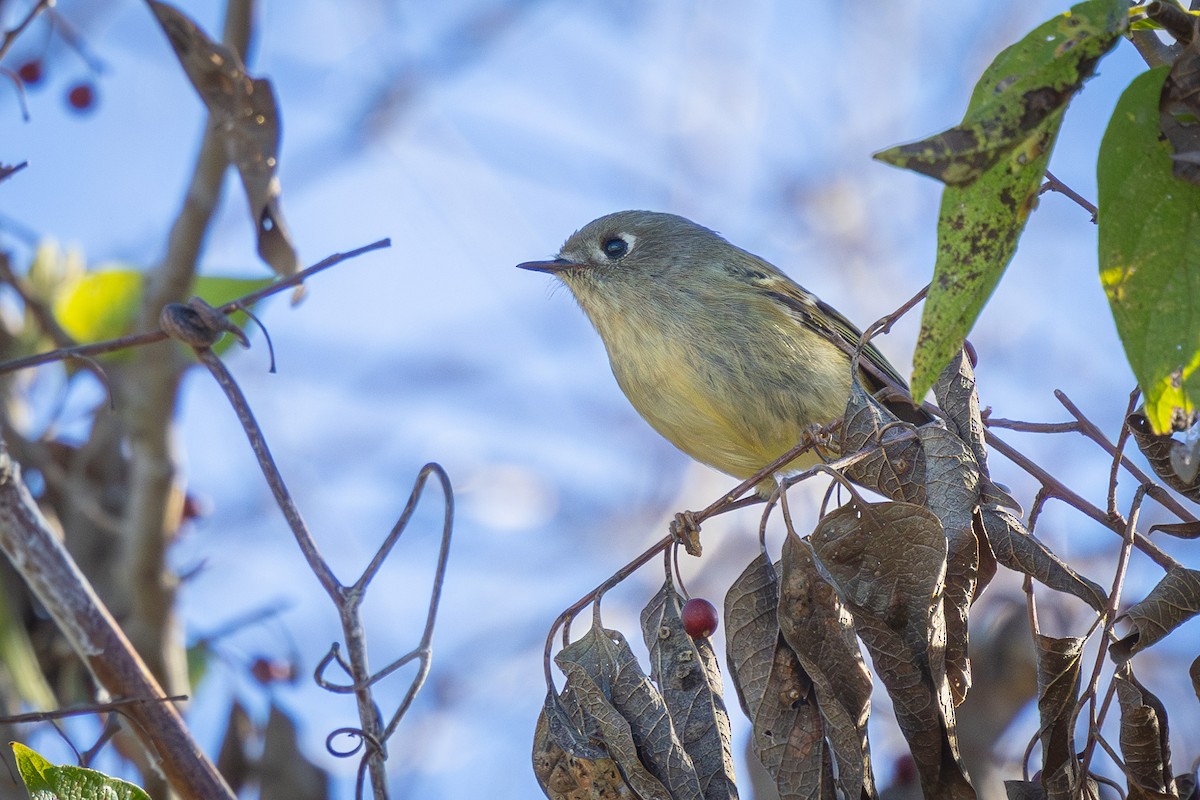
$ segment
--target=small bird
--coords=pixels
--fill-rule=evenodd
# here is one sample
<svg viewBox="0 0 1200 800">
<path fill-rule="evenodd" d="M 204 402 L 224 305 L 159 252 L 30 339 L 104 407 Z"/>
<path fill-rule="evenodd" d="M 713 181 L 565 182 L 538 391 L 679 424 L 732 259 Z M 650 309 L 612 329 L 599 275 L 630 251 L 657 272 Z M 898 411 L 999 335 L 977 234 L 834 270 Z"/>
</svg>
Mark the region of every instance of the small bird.
<svg viewBox="0 0 1200 800">
<path fill-rule="evenodd" d="M 691 457 L 742 480 L 749 477 L 799 443 L 807 433 L 843 417 L 851 386 L 850 355 L 859 344 L 860 332 L 840 314 L 763 259 L 733 245 L 714 232 L 678 215 L 646 211 L 621 211 L 594 220 L 569 237 L 554 260 L 525 262 L 517 267 L 553 274 L 563 281 L 602 337 L 616 380 L 633 406 L 654 429 Z M 859 380 L 869 392 L 892 388 L 884 402 L 899 418 L 919 423 L 931 418 L 915 405 L 895 399 L 909 396 L 905 381 L 876 348 L 867 344 L 860 359 Z M 820 458 L 813 453 L 788 465 L 785 473 L 809 467 Z M 775 483 L 765 480 L 756 487 L 760 495 L 770 495 Z"/>
</svg>

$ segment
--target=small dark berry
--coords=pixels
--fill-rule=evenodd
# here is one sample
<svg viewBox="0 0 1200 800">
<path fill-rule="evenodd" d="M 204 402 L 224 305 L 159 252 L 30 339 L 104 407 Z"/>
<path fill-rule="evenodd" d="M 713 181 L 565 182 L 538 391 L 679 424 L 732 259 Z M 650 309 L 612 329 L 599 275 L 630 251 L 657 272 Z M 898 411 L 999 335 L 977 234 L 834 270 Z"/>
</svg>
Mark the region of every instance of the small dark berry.
<svg viewBox="0 0 1200 800">
<path fill-rule="evenodd" d="M 295 671 L 292 665 L 286 662 L 259 656 L 251 663 L 250 670 L 252 677 L 262 685 L 268 685 L 272 683 L 291 682 L 295 676 Z"/>
<path fill-rule="evenodd" d="M 95 88 L 89 83 L 79 83 L 72 87 L 69 91 L 67 96 L 68 104 L 77 111 L 85 111 L 90 109 L 94 106 L 95 100 Z"/>
<path fill-rule="evenodd" d="M 719 620 L 717 609 L 711 602 L 700 598 L 692 598 L 686 602 L 682 610 L 681 617 L 685 632 L 693 639 L 710 637 L 717 629 Z"/>
<path fill-rule="evenodd" d="M 34 59 L 23 63 L 18 67 L 17 72 L 21 80 L 26 84 L 31 86 L 40 83 L 43 77 L 43 68 L 42 63 L 39 59 Z"/>
</svg>

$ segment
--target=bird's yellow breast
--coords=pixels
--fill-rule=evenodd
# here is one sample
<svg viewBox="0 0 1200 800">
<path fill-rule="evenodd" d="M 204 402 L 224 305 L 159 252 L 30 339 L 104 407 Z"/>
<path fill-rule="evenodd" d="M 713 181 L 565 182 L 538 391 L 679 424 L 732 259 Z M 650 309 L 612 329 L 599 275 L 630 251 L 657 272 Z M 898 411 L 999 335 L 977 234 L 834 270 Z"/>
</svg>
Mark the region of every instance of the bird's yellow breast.
<svg viewBox="0 0 1200 800">
<path fill-rule="evenodd" d="M 770 309 L 773 331 L 715 341 L 683 327 L 649 327 L 627 324 L 621 314 L 599 323 L 615 377 L 634 407 L 662 435 L 692 457 L 738 478 L 748 477 L 798 443 L 809 428 L 831 422 L 843 414 L 849 394 L 849 359 L 837 348 L 787 315 Z M 728 320 L 717 329 L 731 330 Z M 792 466 L 809 466 L 813 458 Z"/>
</svg>

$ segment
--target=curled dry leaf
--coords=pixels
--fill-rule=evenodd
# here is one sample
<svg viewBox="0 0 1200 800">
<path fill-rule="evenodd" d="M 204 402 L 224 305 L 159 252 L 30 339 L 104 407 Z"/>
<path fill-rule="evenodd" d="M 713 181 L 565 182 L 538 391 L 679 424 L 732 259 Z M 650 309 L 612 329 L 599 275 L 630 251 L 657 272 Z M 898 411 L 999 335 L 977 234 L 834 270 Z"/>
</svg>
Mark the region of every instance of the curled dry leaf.
<svg viewBox="0 0 1200 800">
<path fill-rule="evenodd" d="M 227 158 L 236 167 L 241 178 L 256 229 L 260 257 L 280 276 L 287 277 L 300 270 L 299 260 L 279 207 L 281 189 L 276 175 L 280 134 L 280 118 L 271 82 L 248 75 L 244 63 L 235 51 L 211 39 L 189 18 L 167 3 L 147 0 L 170 42 L 185 72 L 208 109 L 212 119 L 213 129 L 221 138 Z"/>
<path fill-rule="evenodd" d="M 1195 539 L 1200 538 L 1200 522 L 1186 522 L 1184 523 L 1169 523 L 1152 525 L 1149 529 L 1149 533 L 1162 532 L 1175 537 L 1183 539 Z"/>
<path fill-rule="evenodd" d="M 958 754 L 954 706 L 945 671 L 946 630 L 942 602 L 947 546 L 940 522 L 929 510 L 909 503 L 864 503 L 854 500 L 822 518 L 811 538 L 816 557 L 826 570 L 854 618 L 856 629 L 871 655 L 875 669 L 893 701 L 897 721 L 908 742 L 926 797 L 974 799 L 975 793 Z"/>
<path fill-rule="evenodd" d="M 976 386 L 975 374 L 965 350 L 960 350 L 957 358 L 953 359 L 941 373 L 933 386 L 933 391 L 939 406 L 946 415 L 946 423 L 968 446 L 982 475 L 987 476 L 987 456 L 985 433 Z"/>
<path fill-rule="evenodd" d="M 1107 594 L 1102 587 L 1078 573 L 1059 558 L 1025 528 L 1024 524 L 1007 508 L 989 504 L 980 508 L 983 525 L 996 560 L 1005 567 L 1025 574 L 1052 589 L 1074 595 L 1099 612 L 1107 606 Z"/>
<path fill-rule="evenodd" d="M 606 751 L 584 740 L 580 749 L 565 749 L 558 740 L 567 731 L 575 731 L 575 724 L 582 724 L 582 713 L 569 693 L 565 692 L 559 703 L 552 693 L 548 697 L 537 722 L 532 753 L 534 773 L 543 791 L 550 800 L 631 800 L 636 797 L 621 775 L 615 761 L 607 757 Z M 560 703 L 573 705 L 580 717 L 579 723 L 555 724 L 553 720 L 562 718 L 563 713 Z"/>
<path fill-rule="evenodd" d="M 876 797 L 867 731 L 872 683 L 870 673 L 862 657 L 851 616 L 838 599 L 835 589 L 818 572 L 811 544 L 790 533 L 784 541 L 780 564 L 781 573 L 778 616 L 780 631 L 812 681 L 815 698 L 838 770 L 838 784 L 844 797 Z"/>
<path fill-rule="evenodd" d="M 1137 445 L 1158 477 L 1168 486 L 1194 502 L 1200 502 L 1200 474 L 1190 468 L 1183 470 L 1179 469 L 1181 462 L 1193 463 L 1190 448 L 1183 442 L 1177 440 L 1168 434 L 1159 435 L 1154 432 L 1148 418 L 1140 410 L 1129 415 L 1126 419 L 1126 424 Z"/>
<path fill-rule="evenodd" d="M 1038 669 L 1038 705 L 1043 762 L 1042 773 L 1042 785 L 1051 800 L 1067 800 L 1071 795 L 1071 788 L 1076 782 L 1078 763 L 1075 757 L 1074 737 L 1070 722 L 1079 693 L 1080 681 L 1081 655 L 1085 639 L 1078 637 L 1055 638 L 1036 634 L 1035 639 Z"/>
<path fill-rule="evenodd" d="M 1145 598 L 1127 609 L 1121 618 L 1130 621 L 1132 630 L 1112 646 L 1110 652 L 1116 662 L 1126 661 L 1133 655 L 1158 642 L 1178 626 L 1200 613 L 1200 572 L 1180 566 L 1171 568 Z"/>
<path fill-rule="evenodd" d="M 641 612 L 641 624 L 651 663 L 651 678 L 657 685 L 665 703 L 674 729 L 684 749 L 691 758 L 705 800 L 737 798 L 734 773 L 729 717 L 722 698 L 722 678 L 710 640 L 706 638 L 693 639 L 684 628 L 681 616 L 682 599 L 668 580 Z"/>
<path fill-rule="evenodd" d="M 751 745 L 757 757 L 775 781 L 782 800 L 832 800 L 834 793 L 832 768 L 825 741 L 825 732 L 810 681 L 795 654 L 781 636 L 776 614 L 779 596 L 776 572 L 764 554 L 758 554 L 731 587 L 725 598 L 727 657 L 731 675 L 742 707 L 753 726 Z"/>
<path fill-rule="evenodd" d="M 1165 707 L 1157 697 L 1136 680 L 1130 664 L 1127 662 L 1118 668 L 1113 677 L 1121 710 L 1120 743 L 1129 789 L 1128 800 L 1150 800 L 1154 798 L 1174 798 L 1178 796 L 1171 768 L 1168 723 Z"/>
<path fill-rule="evenodd" d="M 1039 782 L 1035 781 L 1013 780 L 1005 780 L 1004 783 L 1007 800 L 1045 800 L 1046 796 L 1045 791 Z"/>
<path fill-rule="evenodd" d="M 593 626 L 582 638 L 564 648 L 555 658 L 586 717 L 595 721 L 600 740 L 620 767 L 631 787 L 642 797 L 663 797 L 669 800 L 701 800 L 700 785 L 690 757 L 679 742 L 663 699 L 641 669 L 626 640 L 618 631 Z"/>
<path fill-rule="evenodd" d="M 973 524 L 979 500 L 980 474 L 972 451 L 956 433 L 937 425 L 926 425 L 917 430 L 926 458 L 926 491 L 928 508 L 941 523 L 947 540 L 946 573 L 943 601 L 947 634 L 945 660 L 946 672 L 955 705 L 962 704 L 971 683 L 971 675 L 968 648 L 968 620 L 970 606 L 983 587 L 979 583 L 980 551 Z"/>
<path fill-rule="evenodd" d="M 851 392 L 841 430 L 841 452 L 845 454 L 858 452 L 879 443 L 883 448 L 846 469 L 846 475 L 855 482 L 892 499 L 918 503 L 924 503 L 924 454 L 919 442 L 913 434 L 917 426 L 899 420 L 876 400 L 865 392 L 856 378 L 852 382 Z"/>
</svg>

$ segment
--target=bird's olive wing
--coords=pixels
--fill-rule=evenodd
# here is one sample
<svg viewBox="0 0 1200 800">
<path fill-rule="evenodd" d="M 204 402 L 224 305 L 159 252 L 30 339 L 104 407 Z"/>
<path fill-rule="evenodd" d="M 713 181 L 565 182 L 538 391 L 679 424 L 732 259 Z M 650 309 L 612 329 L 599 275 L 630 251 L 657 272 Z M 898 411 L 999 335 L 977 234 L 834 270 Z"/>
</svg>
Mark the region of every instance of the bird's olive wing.
<svg viewBox="0 0 1200 800">
<path fill-rule="evenodd" d="M 852 356 L 858 348 L 862 334 L 858 328 L 834 308 L 790 280 L 786 284 L 774 279 L 769 287 L 763 287 L 771 298 L 785 307 L 808 327 Z M 868 342 L 862 350 L 859 365 L 867 389 L 873 394 L 885 388 L 892 389 L 905 397 L 909 397 L 909 389 L 906 381 L 875 346 Z M 929 421 L 930 417 L 911 402 L 892 402 L 885 400 L 885 405 L 902 419 L 919 424 Z"/>
</svg>

